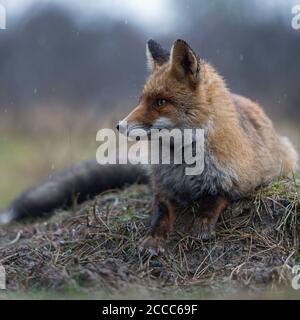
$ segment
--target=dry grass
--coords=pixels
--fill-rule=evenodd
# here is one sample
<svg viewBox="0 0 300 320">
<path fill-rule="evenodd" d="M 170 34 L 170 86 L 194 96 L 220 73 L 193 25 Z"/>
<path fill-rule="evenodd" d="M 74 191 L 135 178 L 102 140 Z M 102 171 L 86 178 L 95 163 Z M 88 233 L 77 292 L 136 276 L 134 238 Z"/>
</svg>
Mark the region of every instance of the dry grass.
<svg viewBox="0 0 300 320">
<path fill-rule="evenodd" d="M 203 242 L 186 234 L 178 232 L 173 235 L 168 243 L 166 255 L 158 257 L 143 257 L 138 254 L 136 246 L 138 242 L 145 233 L 148 224 L 151 199 L 151 194 L 146 186 L 133 186 L 122 191 L 112 190 L 68 212 L 62 212 L 48 220 L 25 225 L 17 224 L 0 229 L 0 262 L 5 266 L 7 273 L 7 291 L 0 293 L 5 297 L 63 297 L 67 298 L 86 297 L 106 298 L 111 297 L 131 298 L 168 297 L 194 298 L 223 297 L 238 298 L 250 295 L 268 297 L 291 296 L 291 266 L 300 262 L 299 247 L 300 226 L 299 185 L 295 180 L 278 181 L 257 192 L 251 197 L 232 205 L 224 214 L 218 224 L 216 237 L 207 242 Z"/>
</svg>

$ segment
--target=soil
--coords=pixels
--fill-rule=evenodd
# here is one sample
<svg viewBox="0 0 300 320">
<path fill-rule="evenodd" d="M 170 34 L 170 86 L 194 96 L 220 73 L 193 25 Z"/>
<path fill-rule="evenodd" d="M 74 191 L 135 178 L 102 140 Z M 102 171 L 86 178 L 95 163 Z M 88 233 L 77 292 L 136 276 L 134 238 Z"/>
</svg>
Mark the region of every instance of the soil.
<svg viewBox="0 0 300 320">
<path fill-rule="evenodd" d="M 256 192 L 248 198 L 231 205 L 222 216 L 218 223 L 215 236 L 206 242 L 192 237 L 181 228 L 184 218 L 177 222 L 177 231 L 171 237 L 167 244 L 165 253 L 157 257 L 139 254 L 137 247 L 140 240 L 147 231 L 151 209 L 151 193 L 147 186 L 132 186 L 123 190 L 110 190 L 79 206 L 75 205 L 72 210 L 57 212 L 52 218 L 22 224 L 16 223 L 0 228 L 0 263 L 6 268 L 6 282 L 7 290 L 0 290 L 0 297 L 5 298 L 136 298 L 246 298 L 300 297 L 300 291 L 293 290 L 291 284 L 293 266 L 300 263 L 299 245 L 300 229 L 299 183 L 295 179 L 276 182 Z"/>
</svg>

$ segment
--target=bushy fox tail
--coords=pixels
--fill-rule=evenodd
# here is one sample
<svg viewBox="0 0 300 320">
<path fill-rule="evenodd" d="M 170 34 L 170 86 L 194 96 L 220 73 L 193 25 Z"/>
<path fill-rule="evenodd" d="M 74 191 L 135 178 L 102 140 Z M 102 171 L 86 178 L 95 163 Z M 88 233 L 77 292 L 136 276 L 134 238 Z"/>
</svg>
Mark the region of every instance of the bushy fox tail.
<svg viewBox="0 0 300 320">
<path fill-rule="evenodd" d="M 15 220 L 19 220 L 27 218 L 44 216 L 59 208 L 69 206 L 73 203 L 74 199 L 79 203 L 100 193 L 103 191 L 114 188 L 120 188 L 128 184 L 139 183 L 147 183 L 148 179 L 144 170 L 140 166 L 126 165 L 100 165 L 94 160 L 83 162 L 65 171 L 56 174 L 39 185 L 26 191 L 17 198 L 6 211 L 0 214 L 0 224 L 5 224 Z"/>
</svg>

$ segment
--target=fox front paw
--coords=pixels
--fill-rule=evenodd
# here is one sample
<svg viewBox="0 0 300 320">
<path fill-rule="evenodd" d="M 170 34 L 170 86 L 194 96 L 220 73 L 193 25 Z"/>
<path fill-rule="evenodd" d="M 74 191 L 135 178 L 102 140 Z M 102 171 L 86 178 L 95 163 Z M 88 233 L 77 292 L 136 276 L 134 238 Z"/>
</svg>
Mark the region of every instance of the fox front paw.
<svg viewBox="0 0 300 320">
<path fill-rule="evenodd" d="M 138 247 L 139 252 L 143 254 L 148 254 L 151 256 L 157 256 L 165 252 L 164 245 L 165 240 L 161 237 L 157 236 L 146 236 L 146 237 L 142 239 Z"/>
<path fill-rule="evenodd" d="M 194 222 L 192 229 L 192 236 L 203 240 L 208 240 L 214 236 L 215 234 L 216 219 L 208 217 L 197 217 Z"/>
</svg>

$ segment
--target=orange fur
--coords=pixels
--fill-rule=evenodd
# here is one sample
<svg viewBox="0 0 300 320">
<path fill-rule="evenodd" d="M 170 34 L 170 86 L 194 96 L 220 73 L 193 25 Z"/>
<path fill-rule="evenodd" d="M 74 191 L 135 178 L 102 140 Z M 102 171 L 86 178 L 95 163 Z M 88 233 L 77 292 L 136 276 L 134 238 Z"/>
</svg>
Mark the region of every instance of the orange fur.
<svg viewBox="0 0 300 320">
<path fill-rule="evenodd" d="M 177 168 L 162 169 L 164 168 L 153 169 L 151 174 L 156 197 L 166 200 L 156 200 L 157 207 L 165 208 L 154 215 L 159 218 L 153 225 L 147 238 L 143 242 L 143 247 L 159 252 L 163 239 L 159 236 L 162 226 L 166 234 L 166 224 L 162 221 L 168 221 L 170 206 L 174 215 L 181 212 L 186 195 L 202 204 L 209 203 L 210 212 L 200 213 L 196 220 L 199 227 L 206 234 L 211 231 L 219 215 L 226 207 L 230 200 L 243 196 L 260 186 L 282 175 L 286 175 L 297 168 L 298 157 L 297 153 L 288 139 L 278 136 L 274 129 L 271 121 L 260 106 L 247 98 L 232 94 L 222 78 L 210 64 L 200 59 L 184 41 L 178 39 L 173 45 L 170 56 L 166 56 L 165 51 L 157 43 L 149 42 L 147 51 L 148 61 L 152 71 L 142 93 L 139 104 L 125 119 L 129 125 L 135 125 L 149 129 L 161 118 L 166 124 L 166 129 L 181 128 L 201 128 L 206 130 L 206 150 L 210 155 L 210 162 L 204 171 L 214 170 L 211 175 L 199 177 L 196 184 L 178 173 Z M 202 196 L 198 194 L 199 189 L 204 190 Z M 161 221 L 160 227 L 157 221 Z"/>
<path fill-rule="evenodd" d="M 296 169 L 298 157 L 296 152 L 291 145 L 277 135 L 270 120 L 260 106 L 247 98 L 231 94 L 223 79 L 210 64 L 202 60 L 199 63 L 199 82 L 196 88 L 189 86 L 187 82 L 175 77 L 173 71 L 172 66 L 169 62 L 155 68 L 144 87 L 139 104 L 125 119 L 128 123 L 136 123 L 150 126 L 161 117 L 166 117 L 174 123 L 174 127 L 184 127 L 203 128 L 203 126 L 211 126 L 208 136 L 208 143 L 220 166 L 230 167 L 236 171 L 241 190 L 246 191 L 281 175 L 285 175 Z M 165 106 L 156 109 L 153 105 L 153 99 L 162 98 L 168 101 Z"/>
</svg>

